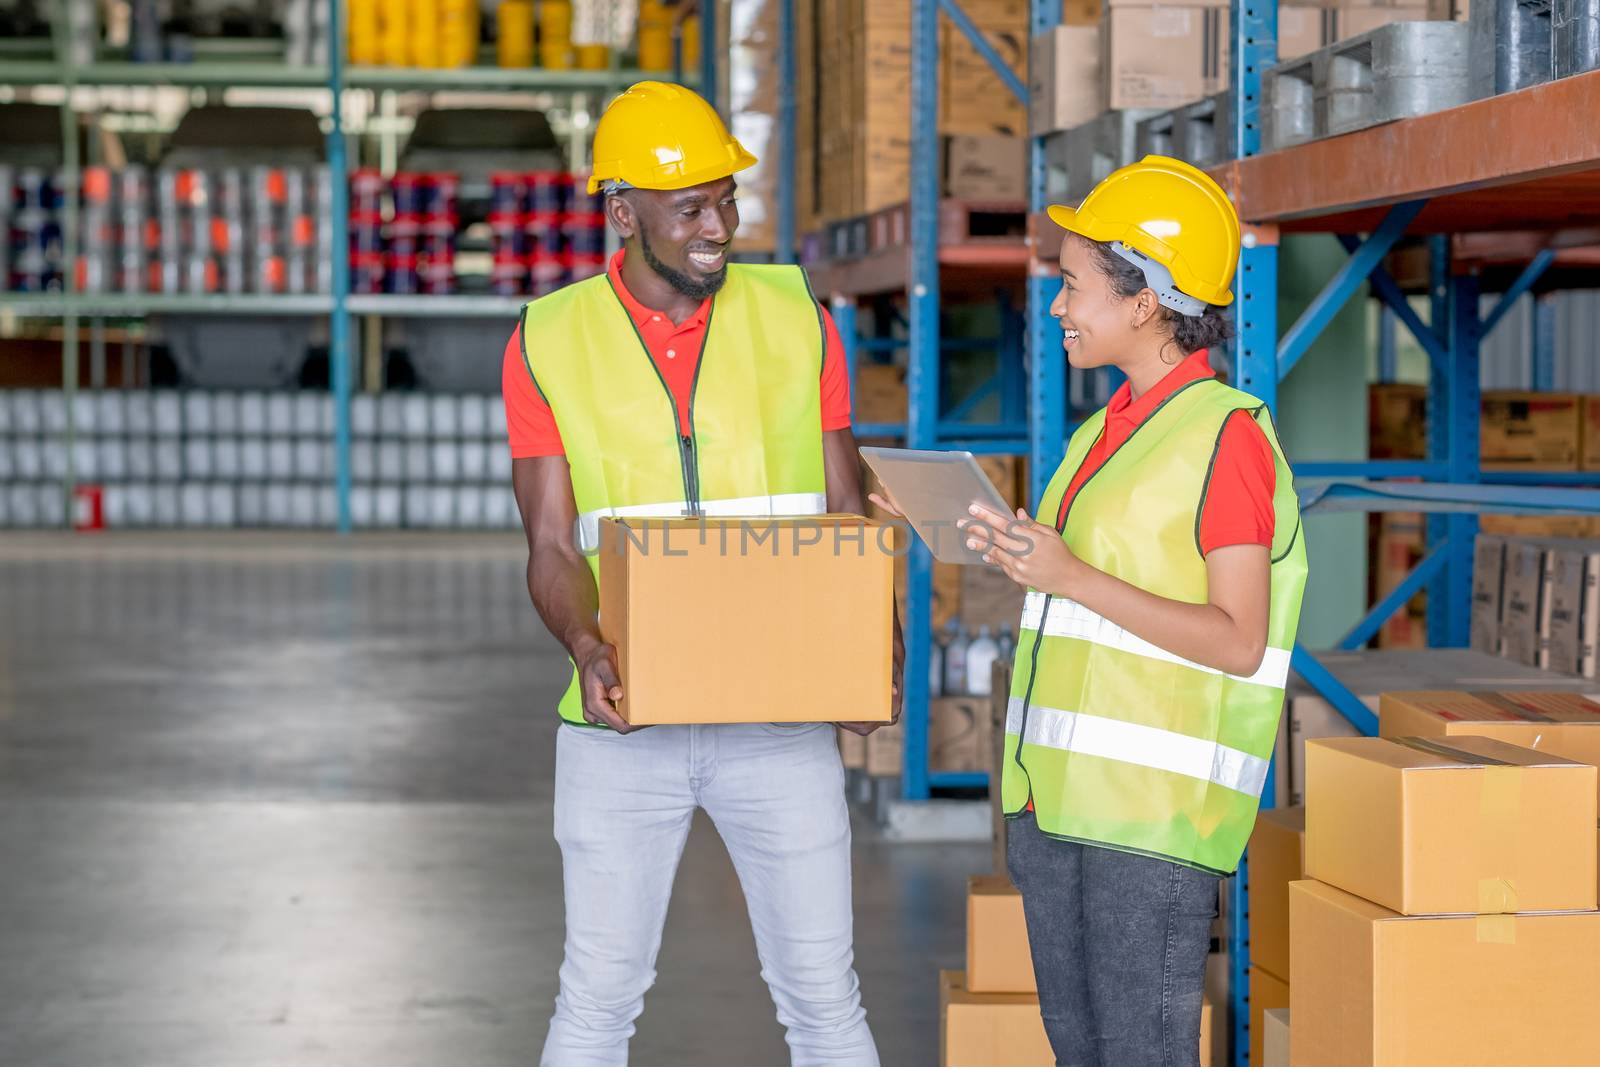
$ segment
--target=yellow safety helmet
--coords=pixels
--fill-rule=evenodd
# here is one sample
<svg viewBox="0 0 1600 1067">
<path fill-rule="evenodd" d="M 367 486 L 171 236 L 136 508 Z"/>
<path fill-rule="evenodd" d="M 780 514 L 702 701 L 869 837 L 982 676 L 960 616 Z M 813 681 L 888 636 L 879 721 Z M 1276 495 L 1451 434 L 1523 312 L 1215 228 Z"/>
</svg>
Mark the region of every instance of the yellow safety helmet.
<svg viewBox="0 0 1600 1067">
<path fill-rule="evenodd" d="M 1111 243 L 1115 252 L 1142 268 L 1164 304 L 1185 314 L 1198 315 L 1204 308 L 1193 309 L 1194 301 L 1226 306 L 1234 298 L 1229 286 L 1236 272 L 1240 246 L 1240 225 L 1235 209 L 1220 186 L 1211 177 L 1190 164 L 1174 158 L 1152 155 L 1116 170 L 1092 189 L 1076 210 L 1060 205 L 1048 207 L 1049 217 L 1064 228 L 1093 241 Z M 1162 280 L 1177 290 L 1176 295 L 1163 292 Z"/>
<path fill-rule="evenodd" d="M 590 195 L 600 191 L 604 182 L 615 180 L 640 189 L 674 190 L 722 178 L 754 165 L 758 160 L 733 137 L 713 107 L 695 92 L 680 85 L 646 80 L 632 86 L 611 102 L 598 122 L 593 145 L 593 170 L 587 184 Z"/>
</svg>

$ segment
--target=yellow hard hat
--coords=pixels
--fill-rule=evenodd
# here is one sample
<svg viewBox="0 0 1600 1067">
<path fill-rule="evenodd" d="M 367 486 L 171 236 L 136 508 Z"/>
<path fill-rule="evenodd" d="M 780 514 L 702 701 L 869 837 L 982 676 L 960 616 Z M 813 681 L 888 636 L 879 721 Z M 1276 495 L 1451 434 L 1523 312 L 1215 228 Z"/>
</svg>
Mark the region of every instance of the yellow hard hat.
<svg viewBox="0 0 1600 1067">
<path fill-rule="evenodd" d="M 1215 305 L 1227 305 L 1234 299 L 1229 286 L 1236 272 L 1240 246 L 1240 225 L 1235 209 L 1220 186 L 1202 170 L 1175 158 L 1150 155 L 1115 171 L 1092 189 L 1077 209 L 1059 205 L 1048 207 L 1049 217 L 1064 228 L 1093 241 L 1113 243 L 1113 249 L 1147 270 L 1150 261 L 1162 267 L 1181 296 Z M 1115 248 L 1118 241 L 1137 255 Z"/>
<path fill-rule="evenodd" d="M 679 85 L 646 80 L 632 86 L 611 102 L 598 122 L 593 145 L 593 170 L 588 182 L 588 193 L 598 193 L 605 181 L 618 180 L 636 188 L 663 190 L 680 189 L 725 177 L 754 165 L 758 160 L 733 137 L 712 106 L 694 91 Z"/>
</svg>

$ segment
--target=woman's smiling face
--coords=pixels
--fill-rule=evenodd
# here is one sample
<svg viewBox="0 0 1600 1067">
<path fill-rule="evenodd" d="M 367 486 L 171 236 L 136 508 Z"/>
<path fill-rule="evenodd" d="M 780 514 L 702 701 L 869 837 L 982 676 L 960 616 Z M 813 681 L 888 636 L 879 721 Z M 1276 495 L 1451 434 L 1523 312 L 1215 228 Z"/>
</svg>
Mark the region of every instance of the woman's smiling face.
<svg viewBox="0 0 1600 1067">
<path fill-rule="evenodd" d="M 1125 300 L 1112 291 L 1109 281 L 1096 264 L 1089 241 L 1069 232 L 1063 242 L 1060 255 L 1062 289 L 1051 303 L 1050 313 L 1059 320 L 1064 332 L 1063 346 L 1071 366 L 1082 369 L 1111 365 L 1118 356 L 1128 354 L 1133 331 Z"/>
</svg>

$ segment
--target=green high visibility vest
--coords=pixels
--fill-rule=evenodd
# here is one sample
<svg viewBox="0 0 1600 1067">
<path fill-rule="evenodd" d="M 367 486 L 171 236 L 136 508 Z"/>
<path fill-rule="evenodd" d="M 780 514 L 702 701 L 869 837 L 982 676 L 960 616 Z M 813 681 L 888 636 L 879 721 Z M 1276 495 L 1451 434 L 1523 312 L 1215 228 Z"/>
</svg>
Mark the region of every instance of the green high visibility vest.
<svg viewBox="0 0 1600 1067">
<path fill-rule="evenodd" d="M 724 287 L 714 298 L 691 392 L 688 436 L 681 436 L 676 404 L 606 273 L 581 281 L 524 306 L 520 332 L 525 362 L 537 388 L 552 409 L 570 469 L 579 519 L 576 539 L 599 583 L 598 526 L 603 516 L 760 516 L 822 514 L 826 508 L 819 383 L 826 344 L 820 309 L 800 267 L 730 264 Z M 576 671 L 558 710 L 565 720 L 584 726 Z"/>
<path fill-rule="evenodd" d="M 1038 826 L 1053 836 L 1158 857 L 1221 875 L 1235 870 L 1254 823 L 1277 733 L 1307 568 L 1293 479 L 1268 414 L 1257 398 L 1204 378 L 1171 395 L 1089 478 L 1070 503 L 1061 534 L 1080 560 L 1152 593 L 1191 604 L 1208 602 L 1207 576 L 1198 541 L 1199 516 L 1222 428 L 1234 411 L 1249 409 L 1267 435 L 1276 460 L 1268 649 L 1260 668 L 1250 677 L 1231 676 L 1161 649 L 1069 599 L 1028 590 L 1020 629 L 1006 731 L 1001 793 L 1007 814 L 1020 814 L 1032 799 Z M 1065 491 L 1104 428 L 1103 410 L 1077 430 L 1040 503 L 1040 516 L 1057 516 Z"/>
</svg>

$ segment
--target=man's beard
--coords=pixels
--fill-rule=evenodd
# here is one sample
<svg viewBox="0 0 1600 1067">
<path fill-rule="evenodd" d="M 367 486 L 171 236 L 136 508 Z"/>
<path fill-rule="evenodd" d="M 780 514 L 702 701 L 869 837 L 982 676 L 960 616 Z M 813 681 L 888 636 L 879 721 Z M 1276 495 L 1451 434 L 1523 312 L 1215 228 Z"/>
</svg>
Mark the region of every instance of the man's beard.
<svg viewBox="0 0 1600 1067">
<path fill-rule="evenodd" d="M 726 264 L 713 275 L 702 281 L 665 265 L 654 253 L 645 232 L 641 229 L 639 233 L 641 251 L 648 266 L 681 294 L 697 300 L 704 300 L 716 294 L 725 284 L 727 271 Z"/>
</svg>

